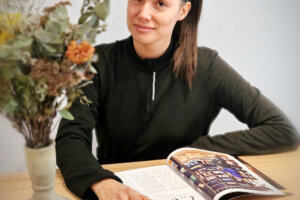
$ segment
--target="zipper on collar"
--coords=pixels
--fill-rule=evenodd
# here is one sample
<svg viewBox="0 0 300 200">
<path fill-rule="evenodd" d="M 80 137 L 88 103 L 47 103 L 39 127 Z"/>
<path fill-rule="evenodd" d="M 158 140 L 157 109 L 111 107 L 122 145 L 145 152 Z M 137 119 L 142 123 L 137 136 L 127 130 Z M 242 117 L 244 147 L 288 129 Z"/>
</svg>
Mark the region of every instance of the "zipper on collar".
<svg viewBox="0 0 300 200">
<path fill-rule="evenodd" d="M 155 99 L 155 90 L 156 76 L 156 72 L 153 72 L 152 81 L 152 101 L 156 100 Z"/>
<path fill-rule="evenodd" d="M 147 121 L 151 115 L 155 98 L 157 97 L 155 95 L 156 91 L 156 72 L 152 72 L 152 74 L 149 74 L 147 74 L 149 79 L 146 81 L 149 81 L 149 84 L 147 89 L 147 93 L 146 108 L 144 115 L 144 120 Z M 152 75 L 152 79 L 151 76 L 151 75 Z M 149 76 L 150 75 L 150 78 Z"/>
</svg>

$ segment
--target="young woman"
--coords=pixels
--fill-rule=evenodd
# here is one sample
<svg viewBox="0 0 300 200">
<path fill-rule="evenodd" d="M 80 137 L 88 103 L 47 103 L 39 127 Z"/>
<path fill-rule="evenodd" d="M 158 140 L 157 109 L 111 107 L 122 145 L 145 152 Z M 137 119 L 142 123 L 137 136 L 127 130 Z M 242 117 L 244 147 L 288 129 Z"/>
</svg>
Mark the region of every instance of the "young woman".
<svg viewBox="0 0 300 200">
<path fill-rule="evenodd" d="M 128 0 L 127 15 L 128 30 L 132 33 L 129 38 L 110 44 L 101 45 L 96 48 L 100 60 L 94 65 L 98 72 L 94 78 L 93 83 L 84 88 L 85 94 L 93 103 L 89 107 L 76 102 L 72 106 L 71 111 L 75 117 L 74 121 L 61 120 L 56 140 L 57 161 L 67 185 L 72 192 L 84 199 L 118 200 L 123 199 L 149 199 L 138 192 L 122 184 L 120 179 L 111 172 L 102 168 L 100 164 L 165 158 L 173 150 L 180 147 L 187 146 L 228 153 L 233 155 L 273 153 L 297 146 L 299 141 L 298 133 L 287 119 L 272 103 L 234 71 L 227 63 L 218 56 L 217 52 L 210 49 L 197 47 L 197 31 L 202 5 L 202 0 Z M 241 121 L 249 125 L 249 130 L 238 131 L 212 137 L 208 135 L 210 125 L 218 114 L 221 108 L 227 109 Z M 98 160 L 91 154 L 92 131 L 96 127 L 98 145 Z"/>
</svg>

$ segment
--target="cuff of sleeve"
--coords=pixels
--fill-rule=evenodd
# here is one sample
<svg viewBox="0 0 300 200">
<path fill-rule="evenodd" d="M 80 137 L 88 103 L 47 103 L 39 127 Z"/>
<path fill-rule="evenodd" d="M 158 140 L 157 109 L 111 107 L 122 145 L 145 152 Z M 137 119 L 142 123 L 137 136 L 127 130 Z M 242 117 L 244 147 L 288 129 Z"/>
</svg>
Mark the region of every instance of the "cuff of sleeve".
<svg viewBox="0 0 300 200">
<path fill-rule="evenodd" d="M 96 182 L 97 182 L 107 178 L 111 178 L 122 183 L 122 180 L 118 177 L 112 172 L 108 170 L 104 169 L 100 170 L 95 173 L 87 175 L 83 175 L 83 177 L 77 177 L 76 180 L 69 180 L 65 182 L 71 183 L 68 186 L 69 188 L 74 194 L 83 199 L 96 200 L 98 200 L 97 196 L 95 194 L 91 189 L 90 186 Z"/>
</svg>

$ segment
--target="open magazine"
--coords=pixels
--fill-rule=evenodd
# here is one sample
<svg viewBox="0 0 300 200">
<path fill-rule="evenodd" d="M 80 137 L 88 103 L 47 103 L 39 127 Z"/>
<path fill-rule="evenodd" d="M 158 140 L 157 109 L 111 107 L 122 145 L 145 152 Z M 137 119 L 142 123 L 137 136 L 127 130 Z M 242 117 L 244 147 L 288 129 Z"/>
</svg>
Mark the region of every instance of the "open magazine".
<svg viewBox="0 0 300 200">
<path fill-rule="evenodd" d="M 143 194 L 147 195 L 150 199 L 155 200 L 206 200 L 229 199 L 245 195 L 285 195 L 283 187 L 273 181 L 245 162 L 227 154 L 191 148 L 182 148 L 176 150 L 169 155 L 167 159 L 167 165 L 162 165 L 124 171 L 116 173 L 123 181 L 123 183 L 138 191 Z"/>
</svg>

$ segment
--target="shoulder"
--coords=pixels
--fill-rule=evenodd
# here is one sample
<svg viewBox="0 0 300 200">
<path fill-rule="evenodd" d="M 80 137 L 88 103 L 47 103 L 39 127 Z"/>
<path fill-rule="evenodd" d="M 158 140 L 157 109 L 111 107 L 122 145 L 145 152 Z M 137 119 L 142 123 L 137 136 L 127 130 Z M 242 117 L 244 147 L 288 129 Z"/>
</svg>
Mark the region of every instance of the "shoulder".
<svg viewBox="0 0 300 200">
<path fill-rule="evenodd" d="M 130 42 L 130 38 L 127 38 L 122 40 L 118 40 L 114 42 L 108 43 L 103 43 L 96 46 L 95 47 L 95 52 L 98 57 L 97 61 L 93 64 L 97 71 L 101 72 L 99 73 L 105 73 L 108 69 L 109 71 L 114 70 L 114 69 L 117 64 L 115 63 L 119 61 L 119 60 L 123 60 L 123 58 L 125 55 L 128 48 L 128 43 Z"/>
<path fill-rule="evenodd" d="M 208 70 L 210 67 L 215 58 L 216 57 L 218 56 L 218 52 L 215 50 L 208 47 L 202 46 L 200 47 L 198 47 L 197 55 L 198 57 L 198 67 L 199 67 L 203 70 Z"/>
<path fill-rule="evenodd" d="M 198 64 L 198 69 L 201 71 L 205 71 L 209 70 L 214 60 L 218 55 L 218 52 L 216 50 L 203 46 L 199 47 L 198 48 L 197 56 Z"/>
<path fill-rule="evenodd" d="M 216 50 L 210 48 L 205 46 L 202 46 L 198 47 L 198 55 L 209 56 L 213 56 L 217 54 L 218 54 Z"/>
<path fill-rule="evenodd" d="M 116 62 L 117 62 L 122 59 L 122 56 L 124 56 L 124 51 L 126 51 L 126 47 L 128 42 L 128 37 L 127 39 L 119 40 L 114 42 L 108 43 L 103 43 L 96 46 L 95 45 L 95 50 L 98 57 L 97 61 L 93 63 L 93 66 L 96 70 L 98 72 L 95 77 L 93 81 L 93 82 L 98 83 L 99 87 L 100 89 L 101 87 L 101 93 L 103 97 L 106 96 L 107 93 L 106 93 L 112 80 L 114 80 L 114 73 L 117 66 Z"/>
<path fill-rule="evenodd" d="M 125 38 L 127 39 L 118 40 L 114 42 L 108 43 L 103 43 L 96 46 L 95 47 L 96 53 L 100 56 L 108 57 L 112 55 L 113 54 L 117 54 L 121 52 L 119 51 L 125 51 L 123 50 L 127 48 L 126 47 L 129 41 L 129 38 Z"/>
<path fill-rule="evenodd" d="M 198 47 L 198 66 L 197 70 L 199 74 L 206 74 L 215 79 L 217 78 L 221 79 L 228 78 L 236 77 L 235 78 L 241 77 L 240 76 L 234 68 L 230 65 L 220 56 L 216 50 L 208 48 L 209 47 Z"/>
</svg>

